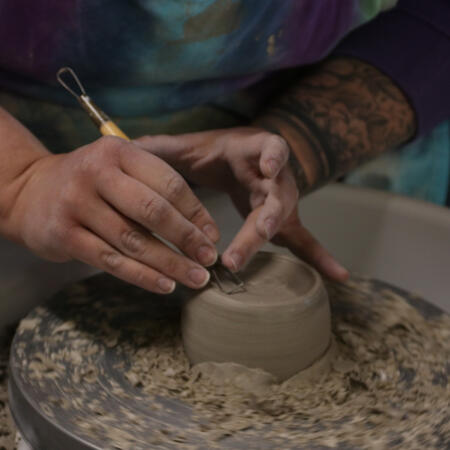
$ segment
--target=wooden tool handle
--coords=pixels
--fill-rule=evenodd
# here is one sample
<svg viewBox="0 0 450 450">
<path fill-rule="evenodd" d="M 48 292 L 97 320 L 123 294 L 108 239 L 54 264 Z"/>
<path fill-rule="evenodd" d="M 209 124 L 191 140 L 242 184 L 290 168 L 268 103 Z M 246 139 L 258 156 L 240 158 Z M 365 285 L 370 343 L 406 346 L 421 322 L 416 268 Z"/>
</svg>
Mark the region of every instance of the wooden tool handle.
<svg viewBox="0 0 450 450">
<path fill-rule="evenodd" d="M 127 140 L 130 140 L 123 132 L 113 121 L 109 120 L 105 122 L 103 122 L 100 126 L 100 131 L 102 135 L 110 135 L 120 137 Z"/>
</svg>

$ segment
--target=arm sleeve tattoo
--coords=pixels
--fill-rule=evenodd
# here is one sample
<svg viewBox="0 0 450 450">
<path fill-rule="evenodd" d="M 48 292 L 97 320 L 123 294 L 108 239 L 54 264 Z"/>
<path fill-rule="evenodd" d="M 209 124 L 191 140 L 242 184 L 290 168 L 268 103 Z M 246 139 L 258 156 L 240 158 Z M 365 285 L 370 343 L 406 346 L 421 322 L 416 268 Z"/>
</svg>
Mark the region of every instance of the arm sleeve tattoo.
<svg viewBox="0 0 450 450">
<path fill-rule="evenodd" d="M 309 73 L 299 79 L 282 95 L 265 110 L 263 115 L 257 120 L 257 124 L 284 137 L 291 148 L 291 162 L 301 194 L 302 194 L 344 174 L 369 159 L 385 151 L 393 149 L 409 141 L 414 135 L 416 127 L 414 112 L 406 97 L 391 79 L 372 66 L 357 59 L 343 57 L 330 59 L 313 68 Z"/>
</svg>

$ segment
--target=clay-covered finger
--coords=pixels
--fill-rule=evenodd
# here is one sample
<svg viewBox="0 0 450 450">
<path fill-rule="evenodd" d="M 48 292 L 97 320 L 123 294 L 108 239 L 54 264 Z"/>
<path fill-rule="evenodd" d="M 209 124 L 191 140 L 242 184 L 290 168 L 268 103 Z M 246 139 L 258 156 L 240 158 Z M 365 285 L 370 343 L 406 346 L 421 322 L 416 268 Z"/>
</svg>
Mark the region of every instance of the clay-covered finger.
<svg viewBox="0 0 450 450">
<path fill-rule="evenodd" d="M 129 176 L 138 180 L 156 192 L 176 208 L 185 218 L 191 222 L 209 238 L 214 242 L 218 241 L 220 237 L 219 230 L 214 220 L 181 175 L 160 158 L 143 150 L 132 152 L 121 160 L 121 167 Z"/>
<path fill-rule="evenodd" d="M 273 134 L 265 139 L 262 144 L 261 155 L 259 163 L 261 173 L 268 178 L 275 178 L 285 166 L 289 157 L 289 147 L 285 139 L 278 135 Z"/>
<path fill-rule="evenodd" d="M 256 227 L 261 236 L 269 240 L 279 231 L 285 220 L 297 206 L 298 196 L 298 190 L 294 179 L 288 168 L 284 168 L 277 178 L 277 180 L 267 180 L 263 181 L 268 185 L 268 193 L 262 205 L 257 221 Z"/>
<path fill-rule="evenodd" d="M 270 240 L 280 229 L 284 220 L 284 209 L 281 200 L 272 194 L 269 194 L 260 208 L 260 212 L 256 220 L 256 229 L 259 235 L 265 240 Z"/>
<path fill-rule="evenodd" d="M 236 272 L 242 269 L 254 254 L 267 242 L 266 238 L 261 236 L 257 230 L 256 223 L 258 216 L 260 212 L 260 208 L 257 208 L 248 215 L 243 225 L 222 256 L 222 261 L 224 265 L 228 267 L 231 271 Z"/>
<path fill-rule="evenodd" d="M 91 208 L 83 208 L 78 218 L 88 228 L 110 245 L 126 256 L 160 272 L 169 278 L 177 281 L 191 288 L 197 289 L 205 286 L 209 280 L 210 274 L 205 268 L 170 248 L 140 226 L 128 220 L 112 209 L 106 204 L 99 201 L 96 205 L 92 204 Z"/>
<path fill-rule="evenodd" d="M 217 259 L 217 251 L 210 239 L 188 220 L 172 205 L 157 193 L 139 181 L 130 177 L 118 169 L 114 171 L 110 171 L 107 176 L 99 177 L 97 188 L 100 196 L 109 204 L 127 218 L 139 224 L 149 231 L 155 233 L 175 246 L 190 258 L 205 266 L 211 266 Z"/>
<path fill-rule="evenodd" d="M 70 256 L 85 263 L 105 271 L 122 280 L 152 292 L 162 294 L 172 293 L 176 286 L 175 281 L 165 276 L 161 273 L 130 258 L 122 254 L 116 249 L 112 247 L 90 231 L 81 227 L 72 230 L 70 240 L 71 243 L 68 247 Z"/>
</svg>

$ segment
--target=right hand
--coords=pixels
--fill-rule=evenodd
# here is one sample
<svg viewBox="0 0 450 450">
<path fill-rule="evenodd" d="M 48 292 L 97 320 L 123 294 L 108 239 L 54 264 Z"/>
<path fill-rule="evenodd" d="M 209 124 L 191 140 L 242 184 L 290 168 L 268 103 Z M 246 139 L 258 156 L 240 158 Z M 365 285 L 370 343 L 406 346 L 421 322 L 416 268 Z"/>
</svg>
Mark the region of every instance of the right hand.
<svg viewBox="0 0 450 450">
<path fill-rule="evenodd" d="M 128 282 L 156 293 L 170 293 L 175 287 L 175 280 L 192 288 L 201 288 L 209 281 L 209 273 L 203 266 L 210 266 L 218 259 L 214 243 L 220 238 L 217 225 L 180 175 L 165 162 L 134 144 L 115 137 L 104 137 L 88 145 L 64 155 L 48 155 L 39 159 L 28 169 L 27 180 L 12 209 L 13 221 L 19 241 L 43 258 L 61 262 L 76 259 L 94 266 Z M 184 254 L 177 253 L 156 237 L 153 232 L 176 247 Z"/>
</svg>

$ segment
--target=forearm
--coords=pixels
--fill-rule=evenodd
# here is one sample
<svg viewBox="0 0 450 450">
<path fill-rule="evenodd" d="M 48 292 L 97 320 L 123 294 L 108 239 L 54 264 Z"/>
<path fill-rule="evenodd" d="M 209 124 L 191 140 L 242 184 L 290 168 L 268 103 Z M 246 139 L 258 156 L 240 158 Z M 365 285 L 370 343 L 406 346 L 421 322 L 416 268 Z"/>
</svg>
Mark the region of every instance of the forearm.
<svg viewBox="0 0 450 450">
<path fill-rule="evenodd" d="M 258 125 L 284 136 L 291 148 L 291 158 L 298 185 L 302 194 L 344 174 L 369 159 L 381 153 L 395 148 L 409 141 L 414 135 L 416 126 L 414 111 L 405 96 L 392 80 L 374 67 L 357 59 L 338 57 L 323 62 L 295 84 L 283 95 L 272 104 L 257 121 Z"/>
<path fill-rule="evenodd" d="M 48 150 L 22 125 L 2 108 L 0 108 L 0 221 L 0 233 L 10 238 L 14 238 L 10 220 L 14 204 L 27 180 L 28 176 L 28 170 L 33 164 L 37 160 L 48 154 Z"/>
</svg>

